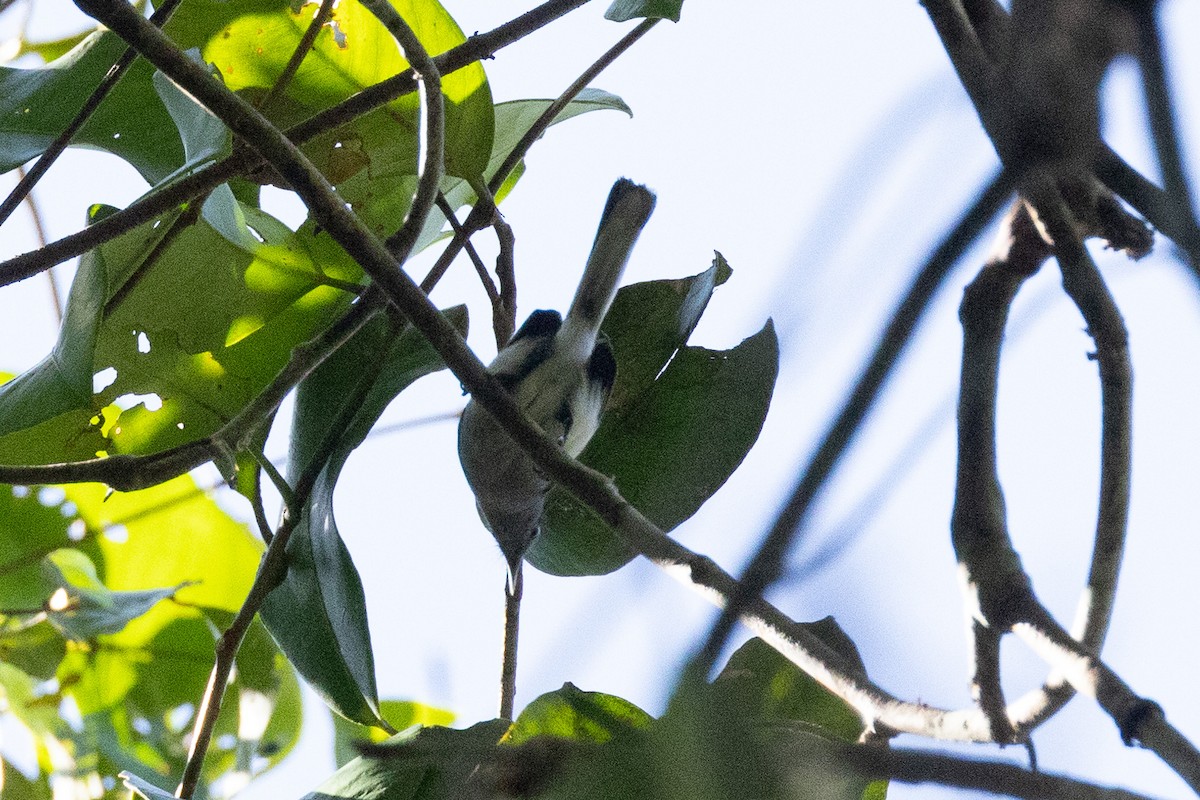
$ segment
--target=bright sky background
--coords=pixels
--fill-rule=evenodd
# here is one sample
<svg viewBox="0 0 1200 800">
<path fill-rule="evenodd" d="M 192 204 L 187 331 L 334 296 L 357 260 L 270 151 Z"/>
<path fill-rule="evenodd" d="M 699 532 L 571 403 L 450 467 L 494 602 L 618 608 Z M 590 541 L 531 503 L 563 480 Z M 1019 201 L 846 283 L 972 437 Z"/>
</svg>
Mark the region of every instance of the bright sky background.
<svg viewBox="0 0 1200 800">
<path fill-rule="evenodd" d="M 728 348 L 775 318 L 784 354 L 774 403 L 760 442 L 728 484 L 675 536 L 735 572 L 751 552 L 911 273 L 997 164 L 919 3 L 725 3 L 691 0 L 679 25 L 662 23 L 594 83 L 628 101 L 635 118 L 608 112 L 587 115 L 554 129 L 533 151 L 523 183 L 502 208 L 516 236 L 521 313 L 568 304 L 610 184 L 624 174 L 657 190 L 658 207 L 632 259 L 626 282 L 695 274 L 720 250 L 735 270 L 732 280 L 719 289 L 692 343 Z M 856 641 L 874 681 L 901 697 L 951 707 L 968 704 L 966 641 L 948 529 L 954 471 L 952 412 L 960 348 L 956 303 L 979 262 L 979 247 L 936 302 L 890 391 L 828 493 L 794 560 L 797 569 L 772 595 L 783 611 L 805 621 L 832 614 Z M 504 566 L 498 551 L 479 523 L 457 462 L 453 421 L 373 437 L 352 458 L 339 486 L 337 518 L 366 586 L 382 696 L 415 699 L 452 709 L 463 726 L 495 715 Z M 1192 579 L 1200 554 L 1200 518 L 1194 506 L 1200 435 L 1194 401 L 1200 382 L 1200 293 L 1160 237 L 1158 252 L 1138 264 L 1096 252 L 1130 327 L 1136 382 L 1134 498 L 1127 561 L 1105 658 L 1135 689 L 1160 702 L 1183 733 L 1200 742 Z M 1005 353 L 999 423 L 1001 465 L 1011 530 L 1040 596 L 1061 620 L 1069 621 L 1086 572 L 1098 475 L 1098 384 L 1081 318 L 1062 294 L 1052 264 L 1019 295 Z M 709 605 L 642 561 L 604 578 L 565 580 L 527 571 L 517 707 L 565 682 L 626 697 L 652 713 L 661 713 L 676 670 L 714 618 Z M 1088 699 L 1078 699 L 1034 736 L 1042 768 L 1177 799 L 1190 793 L 1153 755 L 1121 746 L 1114 724 Z M 605 2 L 596 2 L 485 63 L 496 100 L 554 96 L 627 29 L 601 20 Z M 61 160 L 36 191 L 52 239 L 78 229 L 91 202 L 125 205 L 146 189 L 133 170 L 113 158 L 75 150 Z M 0 371 L 27 369 L 49 351 L 56 329 L 45 281 L 40 277 L 0 291 Z M 300 797 L 333 771 L 328 714 L 311 693 L 305 734 L 293 757 L 242 795 L 248 798 Z M 1200 30 L 1200 8 L 1177 1 L 1164 3 L 1176 93 L 1190 153 L 1200 152 L 1200 52 L 1179 37 Z M 1136 72 L 1126 63 L 1115 68 L 1105 88 L 1107 140 L 1136 166 L 1154 177 Z M 465 403 L 455 380 L 446 374 L 423 380 L 387 410 L 382 426 L 457 411 Z M 445 0 L 465 32 L 488 30 L 533 5 L 527 0 Z M 462 261 L 434 294 L 441 306 L 468 298 L 475 321 L 486 319 L 486 303 L 470 268 Z M 1005 646 L 1007 688 L 1013 697 L 1041 681 L 1043 667 L 1015 640 Z M 76 23 L 67 0 L 37 0 L 32 33 L 40 36 Z M 37 246 L 24 210 L 0 236 L 0 258 Z M 831 540 L 845 540 L 838 559 L 810 575 L 804 558 Z M 896 785 L 892 799 L 975 796 Z M 478 325 L 470 340 L 486 361 L 494 351 L 487 325 Z M 1023 760 L 1020 750 L 965 748 L 968 753 Z M 486 261 L 495 250 L 486 233 L 476 238 Z M 280 215 L 298 222 L 296 206 L 282 202 Z"/>
</svg>

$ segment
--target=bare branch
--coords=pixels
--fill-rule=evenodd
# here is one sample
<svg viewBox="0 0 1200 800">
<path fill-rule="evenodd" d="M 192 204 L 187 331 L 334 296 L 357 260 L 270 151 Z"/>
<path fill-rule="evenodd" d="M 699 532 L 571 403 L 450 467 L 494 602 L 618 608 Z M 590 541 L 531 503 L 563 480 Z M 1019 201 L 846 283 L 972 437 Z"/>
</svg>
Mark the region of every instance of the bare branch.
<svg viewBox="0 0 1200 800">
<path fill-rule="evenodd" d="M 869 361 L 794 487 L 788 500 L 745 571 L 735 595 L 712 630 L 698 658 L 706 675 L 715 664 L 733 624 L 750 599 L 758 596 L 777 579 L 793 539 L 805 522 L 812 503 L 862 424 L 885 382 L 890 375 L 925 310 L 958 259 L 996 214 L 1013 190 L 1013 178 L 1008 172 L 1000 172 L 988 185 L 928 259 L 892 315 Z"/>
</svg>

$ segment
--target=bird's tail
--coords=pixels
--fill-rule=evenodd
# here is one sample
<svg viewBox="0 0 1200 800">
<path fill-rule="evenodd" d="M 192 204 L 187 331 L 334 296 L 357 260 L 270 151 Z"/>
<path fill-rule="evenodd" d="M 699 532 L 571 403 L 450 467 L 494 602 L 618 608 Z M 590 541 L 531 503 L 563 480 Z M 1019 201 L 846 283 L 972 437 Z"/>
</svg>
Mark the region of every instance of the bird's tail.
<svg viewBox="0 0 1200 800">
<path fill-rule="evenodd" d="M 655 195 L 645 187 L 623 178 L 615 183 L 610 193 L 584 273 L 571 306 L 558 335 L 559 347 L 571 350 L 574 357 L 581 362 L 590 357 L 601 324 L 610 306 L 634 244 L 654 209 Z"/>
</svg>

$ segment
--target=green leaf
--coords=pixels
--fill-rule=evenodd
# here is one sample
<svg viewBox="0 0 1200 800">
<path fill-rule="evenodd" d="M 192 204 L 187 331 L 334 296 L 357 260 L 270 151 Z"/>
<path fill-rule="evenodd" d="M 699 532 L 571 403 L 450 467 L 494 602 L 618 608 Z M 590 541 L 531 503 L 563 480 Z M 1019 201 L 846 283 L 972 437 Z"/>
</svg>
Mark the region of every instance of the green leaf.
<svg viewBox="0 0 1200 800">
<path fill-rule="evenodd" d="M 53 677 L 66 652 L 66 644 L 61 634 L 46 620 L 15 631 L 0 627 L 0 661 L 10 664 L 24 672 L 31 677 L 40 680 L 48 680 Z"/>
<path fill-rule="evenodd" d="M 753 638 L 735 652 L 713 683 L 711 691 L 732 706 L 753 717 L 768 721 L 794 721 L 810 723 L 845 741 L 855 742 L 865 728 L 859 714 L 761 639 Z M 830 616 L 811 626 L 824 641 L 861 670 L 862 665 L 855 648 Z"/>
<path fill-rule="evenodd" d="M 129 772 L 121 772 L 118 777 L 122 779 L 126 787 L 139 797 L 149 800 L 176 800 L 174 795 Z"/>
<path fill-rule="evenodd" d="M 550 736 L 598 744 L 602 744 L 631 731 L 647 729 L 653 720 L 647 713 L 627 701 L 615 696 L 601 693 L 581 691 L 571 683 L 566 683 L 560 690 L 542 695 L 530 703 L 518 716 L 505 738 L 505 744 L 519 745 L 539 736 Z"/>
<path fill-rule="evenodd" d="M 72 284 L 60 333 L 52 352 L 39 364 L 0 387 L 0 461 L 7 463 L 50 463 L 90 458 L 105 446 L 99 427 L 91 422 L 96 413 L 92 405 L 93 356 L 105 298 L 104 269 L 97 253 L 93 251 L 83 255 Z"/>
<path fill-rule="evenodd" d="M 6 762 L 0 762 L 0 777 L 4 782 L 4 800 L 53 800 L 53 791 L 50 786 L 48 775 L 42 775 L 31 781 Z"/>
<path fill-rule="evenodd" d="M 42 68 L 24 69 L 0 67 L 0 173 L 5 172 L 39 155 L 64 130 L 127 45 L 111 31 L 91 34 L 67 54 Z M 113 153 L 131 164 L 152 185 L 183 163 L 183 151 L 175 126 L 149 83 L 152 69 L 144 59 L 137 60 L 72 141 L 75 146 L 88 146 Z"/>
<path fill-rule="evenodd" d="M 495 136 L 490 156 L 482 178 L 490 183 L 509 154 L 549 105 L 553 101 L 536 99 L 504 102 L 495 105 Z M 616 110 L 632 115 L 631 111 L 621 98 L 599 89 L 585 88 L 579 95 L 556 115 L 553 125 L 591 111 Z M 448 177 L 443 180 L 442 190 L 450 207 L 456 210 L 474 205 L 479 199 L 468 181 L 460 178 Z M 423 248 L 440 239 L 447 219 L 435 207 L 418 239 L 417 250 Z M 496 202 L 502 201 L 517 183 L 524 170 L 523 159 L 513 170 L 495 195 Z M 415 180 L 405 189 L 411 194 L 415 189 Z M 392 214 L 399 213 L 397 208 Z"/>
<path fill-rule="evenodd" d="M 185 583 L 172 587 L 140 591 L 115 592 L 108 589 L 97 576 L 95 566 L 87 556 L 78 550 L 64 548 L 48 554 L 43 561 L 43 570 L 48 580 L 63 590 L 62 601 L 56 605 L 57 593 L 50 603 L 49 621 L 71 640 L 85 642 L 103 634 L 113 634 L 122 630 L 132 620 L 146 613 L 162 600 L 172 597 Z"/>
<path fill-rule="evenodd" d="M 377 749 L 382 755 L 356 758 L 343 766 L 313 792 L 305 795 L 304 800 L 397 800 L 446 798 L 464 796 L 464 787 L 486 757 L 491 753 L 509 725 L 504 719 L 479 723 L 465 730 L 435 727 L 399 734 Z"/>
<path fill-rule="evenodd" d="M 349 0 L 336 5 L 332 15 L 286 88 L 267 99 L 319 6 L 278 0 L 194 0 L 175 14 L 165 30 L 183 47 L 199 47 L 205 60 L 217 66 L 227 86 L 254 102 L 275 124 L 286 127 L 408 68 L 394 39 L 360 3 Z M 417 173 L 419 114 L 417 95 L 411 93 L 306 143 L 302 148 L 366 223 L 382 236 L 394 232 L 403 220 L 413 193 L 410 178 Z M 462 178 L 478 178 L 492 149 L 493 105 L 484 70 L 478 62 L 441 78 L 445 107 L 445 165 L 448 174 Z M 395 0 L 393 4 L 432 56 L 465 42 L 465 35 L 441 4 L 433 0 Z"/>
<path fill-rule="evenodd" d="M 353 721 L 373 726 L 378 720 L 376 689 L 365 602 L 360 578 L 336 525 L 332 501 L 336 482 L 351 451 L 363 440 L 388 403 L 414 380 L 443 368 L 442 362 L 423 337 L 410 328 L 397 338 L 386 315 L 378 315 L 321 365 L 298 389 L 287 479 L 294 483 L 317 455 L 325 458 L 310 496 L 310 501 L 288 543 L 288 572 L 283 582 L 269 594 L 261 612 L 264 622 L 295 667 L 336 712 Z M 364 374 L 373 374 L 378 367 L 378 377 L 330 452 L 317 452 L 327 433 L 338 420 L 347 398 Z M 459 307 L 446 313 L 461 331 L 466 331 L 466 309 Z"/>
<path fill-rule="evenodd" d="M 677 22 L 679 21 L 683 0 L 614 0 L 605 13 L 605 18 L 612 21 L 621 22 L 636 18 L 667 19 Z"/>
<path fill-rule="evenodd" d="M 150 778 L 180 774 L 186 759 L 195 705 L 204 692 L 212 666 L 216 638 L 244 602 L 263 550 L 244 525 L 234 521 L 188 476 L 145 491 L 108 494 L 103 486 L 90 484 L 68 487 L 58 511 L 62 522 L 62 547 L 73 544 L 89 556 L 106 588 L 120 593 L 191 582 L 176 593 L 180 603 L 160 603 L 115 634 L 98 636 L 87 651 L 73 649 L 58 667 L 58 682 L 77 704 L 87 726 L 79 746 L 93 752 L 100 740 L 108 749 L 101 759 L 102 773 L 112 775 L 124 768 Z M 203 776 L 205 783 L 240 770 L 253 775 L 277 763 L 294 745 L 300 730 L 300 692 L 296 676 L 260 623 L 252 624 L 237 657 L 235 679 L 228 688 Z M 76 533 L 74 543 L 65 535 L 69 524 Z"/>
<path fill-rule="evenodd" d="M 447 727 L 454 722 L 455 716 L 452 712 L 415 702 L 395 700 L 382 700 L 380 704 L 380 714 L 394 730 L 403 731 L 416 725 L 425 727 L 434 726 Z M 334 729 L 334 753 L 336 765 L 340 768 L 358 756 L 356 745 L 367 742 L 379 744 L 387 740 L 392 735 L 379 727 L 369 727 L 352 722 L 337 714 L 332 714 Z"/>
<path fill-rule="evenodd" d="M 125 234 L 86 256 L 72 288 L 64 330 L 51 357 L 0 389 L 0 461 L 11 463 L 50 463 L 94 457 L 99 453 L 152 453 L 208 436 L 236 414 L 286 365 L 293 348 L 327 326 L 348 304 L 352 295 L 341 287 L 361 279 L 361 270 L 335 247 L 296 234 L 262 211 L 236 203 L 226 192 L 230 210 L 208 216 L 239 217 L 242 233 L 217 230 L 204 218 L 186 225 L 178 213 Z M 112 383 L 93 392 L 93 376 L 107 375 Z M 93 219 L 105 212 L 93 208 Z"/>
<path fill-rule="evenodd" d="M 618 378 L 601 426 L 580 460 L 614 479 L 623 496 L 665 531 L 670 531 L 693 514 L 729 478 L 756 440 L 766 416 L 778 367 L 778 345 L 772 323 L 727 352 L 683 345 L 725 268 L 721 258 L 712 269 L 691 279 L 636 285 L 620 290 L 604 326 L 618 360 Z M 625 564 L 634 556 L 603 522 L 563 490 L 555 488 L 548 496 L 542 529 L 526 556 L 536 568 L 557 575 L 607 574 Z"/>
<path fill-rule="evenodd" d="M 43 557 L 54 550 L 70 543 L 67 533 L 70 520 L 60 511 L 64 493 L 52 489 L 43 491 L 27 488 L 0 485 L 0 608 L 15 609 L 38 609 L 49 598 L 54 588 L 42 573 L 40 564 Z"/>
</svg>

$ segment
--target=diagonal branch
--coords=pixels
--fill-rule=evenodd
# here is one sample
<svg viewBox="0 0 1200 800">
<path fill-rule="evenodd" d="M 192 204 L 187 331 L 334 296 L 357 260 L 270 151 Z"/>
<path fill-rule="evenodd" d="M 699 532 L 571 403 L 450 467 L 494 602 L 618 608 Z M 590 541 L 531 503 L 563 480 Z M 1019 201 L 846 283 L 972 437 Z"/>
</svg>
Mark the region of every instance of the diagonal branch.
<svg viewBox="0 0 1200 800">
<path fill-rule="evenodd" d="M 794 537 L 806 521 L 811 505 L 858 431 L 895 366 L 925 310 L 958 259 L 991 221 L 1012 192 L 1014 178 L 1007 172 L 1001 172 L 992 180 L 930 257 L 897 307 L 869 361 L 794 487 L 782 510 L 742 576 L 738 590 L 713 628 L 697 660 L 705 675 L 712 670 L 739 614 L 772 583 L 778 578 Z"/>
</svg>

